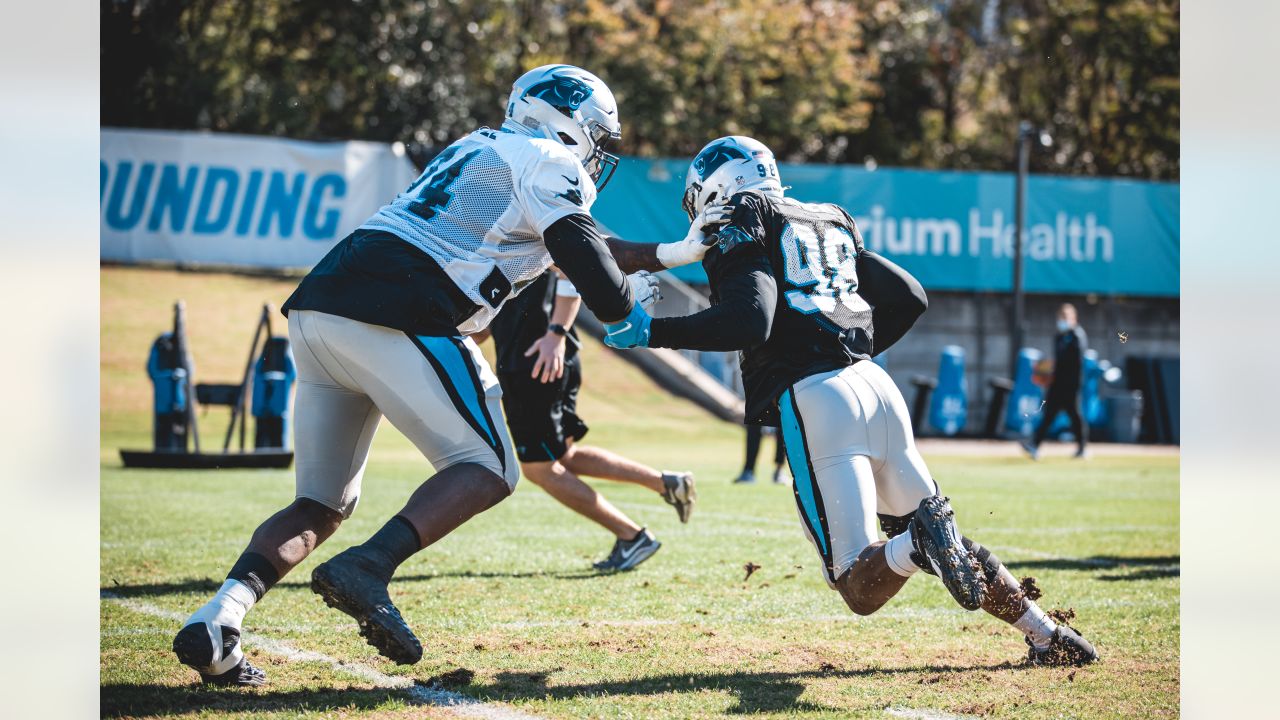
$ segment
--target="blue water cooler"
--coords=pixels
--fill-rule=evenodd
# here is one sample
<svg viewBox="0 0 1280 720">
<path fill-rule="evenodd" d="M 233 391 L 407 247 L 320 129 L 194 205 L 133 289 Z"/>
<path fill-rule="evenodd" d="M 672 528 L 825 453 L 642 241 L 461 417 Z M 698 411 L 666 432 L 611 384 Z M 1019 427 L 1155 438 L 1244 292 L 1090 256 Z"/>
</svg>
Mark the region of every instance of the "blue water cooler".
<svg viewBox="0 0 1280 720">
<path fill-rule="evenodd" d="M 188 439 L 187 384 L 187 370 L 182 366 L 181 350 L 172 333 L 164 333 L 153 342 L 147 361 L 147 373 L 153 385 L 153 435 L 155 451 L 186 452 Z"/>
<path fill-rule="evenodd" d="M 267 340 L 262 354 L 254 365 L 254 373 L 251 412 L 255 419 L 254 449 L 280 449 L 287 448 L 290 391 L 296 379 L 296 368 L 288 339 L 284 337 L 272 337 Z"/>
<path fill-rule="evenodd" d="M 1040 412 L 1044 397 L 1043 389 L 1033 382 L 1034 367 L 1043 357 L 1043 353 L 1033 348 L 1022 348 L 1018 355 L 1013 388 L 1010 394 L 1006 411 L 1005 426 L 1006 430 L 1021 436 L 1028 437 L 1032 434 L 1039 420 Z"/>
<path fill-rule="evenodd" d="M 961 346 L 949 345 L 942 349 L 936 387 L 932 394 L 929 412 L 929 423 L 936 430 L 946 436 L 954 436 L 964 428 L 967 417 L 967 394 L 965 378 L 965 351 Z"/>
</svg>

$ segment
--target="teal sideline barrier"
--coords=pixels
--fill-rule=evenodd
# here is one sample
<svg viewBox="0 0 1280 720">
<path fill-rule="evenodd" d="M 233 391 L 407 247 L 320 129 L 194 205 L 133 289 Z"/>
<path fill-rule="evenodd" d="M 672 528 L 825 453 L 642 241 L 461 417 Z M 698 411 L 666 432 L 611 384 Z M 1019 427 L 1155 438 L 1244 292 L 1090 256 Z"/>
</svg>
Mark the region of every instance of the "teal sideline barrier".
<svg viewBox="0 0 1280 720">
<path fill-rule="evenodd" d="M 859 166 L 781 164 L 779 170 L 791 196 L 803 201 L 838 203 L 856 217 L 868 247 L 902 264 L 929 290 L 1002 291 L 1011 290 L 1014 180 L 1012 174 L 882 168 L 872 171 Z M 1177 297 L 1179 293 L 1179 184 L 1128 180 L 1032 176 L 1028 183 L 1025 283 L 1029 292 Z M 625 158 L 592 211 L 611 231 L 624 238 L 642 241 L 671 241 L 683 237 L 689 224 L 680 207 L 687 161 Z M 706 282 L 702 268 L 696 265 L 677 270 L 675 275 L 690 282 Z"/>
</svg>

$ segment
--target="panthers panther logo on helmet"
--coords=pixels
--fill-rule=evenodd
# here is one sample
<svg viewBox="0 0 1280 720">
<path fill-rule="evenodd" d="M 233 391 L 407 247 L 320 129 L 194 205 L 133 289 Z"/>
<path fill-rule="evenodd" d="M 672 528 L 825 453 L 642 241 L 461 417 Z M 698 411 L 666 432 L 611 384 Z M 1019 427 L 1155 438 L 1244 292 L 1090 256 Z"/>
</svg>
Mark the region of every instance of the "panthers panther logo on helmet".
<svg viewBox="0 0 1280 720">
<path fill-rule="evenodd" d="M 731 160 L 744 160 L 748 157 L 743 151 L 727 142 L 717 142 L 705 148 L 698 154 L 693 162 L 693 168 L 700 180 L 705 182 L 710 175 L 727 162 Z"/>
<path fill-rule="evenodd" d="M 570 76 L 557 74 L 532 86 L 525 93 L 525 97 L 534 97 L 542 99 L 566 116 L 570 117 L 593 92 L 592 88 L 580 80 Z"/>
</svg>

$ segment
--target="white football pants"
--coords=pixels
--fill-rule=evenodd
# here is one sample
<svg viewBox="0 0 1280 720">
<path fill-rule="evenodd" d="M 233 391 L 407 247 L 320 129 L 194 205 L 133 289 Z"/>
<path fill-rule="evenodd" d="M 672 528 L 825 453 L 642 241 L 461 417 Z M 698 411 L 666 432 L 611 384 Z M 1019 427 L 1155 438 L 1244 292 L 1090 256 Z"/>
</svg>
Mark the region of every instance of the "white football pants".
<svg viewBox="0 0 1280 720">
<path fill-rule="evenodd" d="M 783 436 L 794 481 L 793 489 L 804 530 L 824 561 L 825 578 L 830 585 L 851 567 L 858 555 L 878 537 L 877 513 L 900 516 L 914 512 L 922 500 L 936 493 L 936 487 L 915 445 L 906 403 L 888 374 L 872 361 L 861 361 L 851 366 L 803 378 L 779 398 Z"/>
<path fill-rule="evenodd" d="M 514 488 L 520 474 L 500 408 L 501 388 L 477 346 L 470 338 L 418 336 L 317 311 L 294 310 L 289 313 L 289 334 L 299 374 L 295 407 L 296 497 L 311 499 L 349 517 L 356 507 L 369 448 L 380 419 L 384 415 L 422 452 L 437 472 L 457 464 L 475 463 L 492 471 Z"/>
</svg>

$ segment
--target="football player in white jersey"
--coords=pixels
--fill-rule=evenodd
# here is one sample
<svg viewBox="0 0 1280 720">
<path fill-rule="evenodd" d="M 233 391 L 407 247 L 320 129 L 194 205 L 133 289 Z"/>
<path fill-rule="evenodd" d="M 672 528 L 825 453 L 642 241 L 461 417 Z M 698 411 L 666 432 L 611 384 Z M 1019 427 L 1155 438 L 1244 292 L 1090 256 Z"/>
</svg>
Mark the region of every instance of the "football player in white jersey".
<svg viewBox="0 0 1280 720">
<path fill-rule="evenodd" d="M 697 218 L 684 240 L 665 244 L 637 244 L 601 236 L 589 213 L 597 193 L 608 181 L 618 160 L 606 149 L 620 138 L 621 127 L 613 94 L 599 78 L 573 65 L 550 65 L 531 70 L 515 81 L 501 130 L 479 129 L 447 147 L 411 186 L 330 251 L 304 279 L 283 307 L 299 371 L 295 411 L 296 495 L 293 502 L 260 525 L 214 598 L 193 614 L 172 642 L 176 655 L 207 682 L 230 685 L 262 685 L 266 675 L 246 660 L 238 638 L 245 614 L 281 578 L 335 532 L 356 507 L 370 442 L 383 415 L 416 445 L 437 471 L 412 494 L 404 508 L 363 544 L 345 550 L 314 569 L 310 586 L 326 603 L 355 618 L 361 634 L 383 655 L 403 665 L 418 662 L 423 648 L 390 599 L 387 585 L 399 564 L 509 495 L 520 473 L 501 415 L 499 384 L 469 335 L 483 330 L 505 302 L 554 264 L 577 286 L 585 303 L 604 322 L 639 318 L 653 299 L 656 281 L 646 273 L 697 261 L 706 252 L 705 217 Z"/>
<path fill-rule="evenodd" d="M 607 326 L 606 344 L 615 347 L 657 347 L 740 352 L 748 423 L 780 427 L 794 480 L 793 490 L 802 526 L 823 561 L 824 578 L 856 614 L 869 616 L 885 604 L 920 570 L 937 575 L 957 602 L 969 611 L 980 608 L 1023 632 L 1032 665 L 1082 665 L 1098 659 L 1094 647 L 1073 629 L 1048 617 L 995 555 L 959 532 L 948 499 L 941 496 L 914 442 L 907 405 L 889 375 L 871 360 L 903 337 L 929 305 L 924 290 L 906 271 L 866 248 L 851 214 L 833 203 L 801 203 L 785 196 L 772 152 L 757 139 L 731 135 L 709 143 L 691 162 L 686 181 L 685 210 L 692 219 L 716 199 L 732 198 L 728 222 L 715 233 L 719 241 L 704 257 L 714 305 L 688 317 L 650 318 L 638 315 Z M 878 541 L 876 519 L 890 540 Z"/>
</svg>

